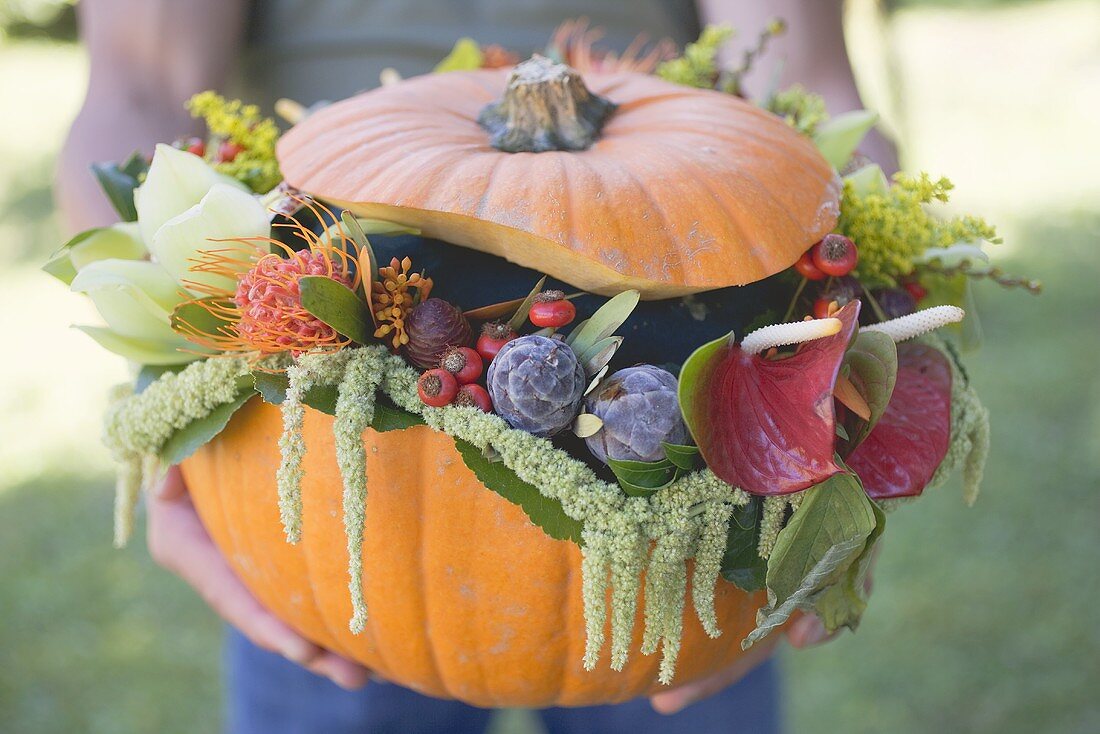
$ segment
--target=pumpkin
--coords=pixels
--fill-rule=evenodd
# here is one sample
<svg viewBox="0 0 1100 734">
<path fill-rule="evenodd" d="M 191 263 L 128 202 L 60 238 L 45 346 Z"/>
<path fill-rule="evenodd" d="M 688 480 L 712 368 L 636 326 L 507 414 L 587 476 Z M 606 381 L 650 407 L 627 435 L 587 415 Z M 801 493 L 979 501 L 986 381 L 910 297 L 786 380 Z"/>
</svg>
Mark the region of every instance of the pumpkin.
<svg viewBox="0 0 1100 734">
<path fill-rule="evenodd" d="M 574 543 L 551 539 L 518 508 L 481 484 L 461 460 L 450 437 L 422 426 L 384 433 L 364 432 L 370 496 L 363 547 L 364 589 L 370 612 L 364 633 L 353 635 L 346 624 L 351 614 L 339 476 L 333 446 L 331 417 L 309 409 L 304 426 L 303 536 L 297 545 L 286 544 L 273 497 L 282 419 L 278 409 L 255 398 L 238 411 L 224 431 L 181 465 L 194 503 L 208 531 L 250 590 L 277 616 L 316 643 L 358 661 L 386 679 L 432 696 L 459 699 L 478 706 L 571 706 L 619 702 L 655 691 L 660 655 L 638 655 L 642 625 L 640 602 L 632 654 L 623 672 L 610 671 L 606 651 L 595 671 L 582 670 L 585 635 L 580 586 L 581 553 Z M 724 634 L 717 639 L 708 638 L 690 610 L 686 613 L 682 647 L 674 685 L 682 685 L 723 668 L 743 654 L 739 643 L 754 626 L 755 611 L 765 600 L 721 581 L 716 596 L 717 617 Z"/>
<path fill-rule="evenodd" d="M 640 73 L 590 73 L 583 80 L 571 68 L 537 57 L 510 71 L 488 70 L 428 75 L 371 91 L 314 112 L 281 138 L 277 151 L 287 183 L 361 215 L 416 226 L 427 236 L 494 254 L 594 293 L 612 295 L 633 287 L 652 300 L 753 282 L 785 269 L 836 224 L 840 180 L 812 143 L 775 116 L 729 94 L 680 86 Z"/>
</svg>

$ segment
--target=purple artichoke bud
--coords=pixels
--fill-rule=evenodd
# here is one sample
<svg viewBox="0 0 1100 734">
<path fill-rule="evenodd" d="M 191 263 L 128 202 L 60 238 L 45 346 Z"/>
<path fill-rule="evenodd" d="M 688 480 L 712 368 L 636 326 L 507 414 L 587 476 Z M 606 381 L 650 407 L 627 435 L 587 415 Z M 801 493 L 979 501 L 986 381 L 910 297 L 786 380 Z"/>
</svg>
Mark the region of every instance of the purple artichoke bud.
<svg viewBox="0 0 1100 734">
<path fill-rule="evenodd" d="M 689 439 L 679 406 L 677 378 L 666 370 L 650 365 L 639 365 L 617 371 L 607 378 L 585 401 L 587 411 L 599 417 L 603 422 L 601 429 L 585 439 L 588 447 L 599 460 L 605 463 L 610 459 L 652 462 L 663 459 L 665 455 L 662 443 L 683 444 Z"/>
<path fill-rule="evenodd" d="M 544 437 L 556 434 L 571 424 L 579 410 L 587 381 L 583 368 L 568 345 L 561 341 L 535 335 L 518 337 L 504 345 L 490 364 L 487 377 L 488 388 L 495 410 L 513 427 Z"/>
<path fill-rule="evenodd" d="M 415 366 L 425 369 L 436 367 L 443 352 L 450 346 L 470 346 L 472 339 L 472 332 L 468 322 L 460 309 L 439 298 L 428 298 L 412 309 L 406 317 L 404 327 L 409 340 L 405 348 L 407 357 Z"/>
<path fill-rule="evenodd" d="M 916 301 L 907 290 L 899 288 L 890 288 L 881 290 L 875 293 L 875 298 L 887 319 L 897 318 L 916 312 Z"/>
</svg>

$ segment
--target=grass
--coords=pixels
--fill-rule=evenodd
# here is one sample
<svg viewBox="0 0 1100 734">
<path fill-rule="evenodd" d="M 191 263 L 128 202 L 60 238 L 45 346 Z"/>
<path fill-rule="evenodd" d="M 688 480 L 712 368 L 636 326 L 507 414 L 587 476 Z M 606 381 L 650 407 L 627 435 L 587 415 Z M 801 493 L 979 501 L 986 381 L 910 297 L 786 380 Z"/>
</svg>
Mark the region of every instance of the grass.
<svg viewBox="0 0 1100 734">
<path fill-rule="evenodd" d="M 1100 730 L 1100 629 L 1091 619 L 1100 596 L 1093 566 L 1100 553 L 1100 382 L 1096 381 L 1100 309 L 1100 213 L 1088 205 L 1100 199 L 1100 180 L 1091 169 L 1100 158 L 1100 140 L 1088 127 L 1100 111 L 1099 8 L 1086 1 L 1063 0 L 987 11 L 908 10 L 898 13 L 888 32 L 904 94 L 890 121 L 906 135 L 909 164 L 952 176 L 959 186 L 956 204 L 1003 223 L 1002 266 L 1044 280 L 1047 291 L 1040 299 L 987 286 L 978 289 L 988 343 L 968 364 L 994 416 L 993 450 L 983 496 L 974 510 L 963 510 L 956 488 L 947 487 L 891 516 L 889 536 L 878 567 L 875 598 L 860 631 L 821 649 L 782 655 L 788 682 L 788 718 L 793 732 L 1086 732 Z M 93 318 L 89 308 L 34 268 L 61 238 L 50 208 L 49 185 L 57 143 L 79 102 L 85 62 L 77 49 L 34 43 L 0 45 L 0 95 L 21 103 L 0 122 L 0 245 L 0 306 L 8 348 L 0 368 L 0 599 L 0 714 L 5 732 L 214 732 L 220 718 L 218 659 L 220 626 L 183 584 L 155 568 L 139 546 L 123 552 L 110 550 L 110 467 L 95 443 L 103 387 L 125 376 L 121 366 L 64 325 Z M 528 731 L 525 717 L 510 713 L 496 733 Z"/>
</svg>

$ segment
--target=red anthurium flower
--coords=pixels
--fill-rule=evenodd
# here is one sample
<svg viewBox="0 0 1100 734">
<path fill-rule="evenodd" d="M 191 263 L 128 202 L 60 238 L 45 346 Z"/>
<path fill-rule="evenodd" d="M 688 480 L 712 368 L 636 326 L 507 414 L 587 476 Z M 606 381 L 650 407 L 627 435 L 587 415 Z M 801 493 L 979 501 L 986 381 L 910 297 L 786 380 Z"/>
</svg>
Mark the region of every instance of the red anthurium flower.
<svg viewBox="0 0 1100 734">
<path fill-rule="evenodd" d="M 684 366 L 681 376 L 681 404 L 694 438 L 709 468 L 723 480 L 756 495 L 782 495 L 804 490 L 844 470 L 835 461 L 836 420 L 832 393 L 842 361 L 858 322 L 859 302 L 854 300 L 833 315 L 840 321 L 839 331 L 829 336 L 802 343 L 794 355 L 772 359 L 727 342 L 703 346 Z"/>
<path fill-rule="evenodd" d="M 895 386 L 886 410 L 869 435 L 848 458 L 847 462 L 860 478 L 869 496 L 874 499 L 880 499 L 920 495 L 948 451 L 950 435 L 952 372 L 946 356 L 935 348 L 915 342 L 897 345 L 899 364 Z"/>
</svg>

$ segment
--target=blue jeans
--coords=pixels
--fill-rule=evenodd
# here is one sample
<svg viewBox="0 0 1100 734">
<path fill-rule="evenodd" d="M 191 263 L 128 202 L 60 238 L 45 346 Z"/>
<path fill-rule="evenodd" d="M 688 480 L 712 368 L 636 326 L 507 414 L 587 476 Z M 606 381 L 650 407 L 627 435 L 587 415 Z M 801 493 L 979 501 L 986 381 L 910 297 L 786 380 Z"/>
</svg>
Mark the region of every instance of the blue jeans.
<svg viewBox="0 0 1100 734">
<path fill-rule="evenodd" d="M 235 734 L 480 734 L 485 731 L 494 712 L 457 702 L 434 699 L 391 684 L 373 683 L 360 691 L 348 692 L 276 655 L 256 648 L 235 630 L 230 630 L 225 650 L 228 682 L 228 733 Z M 778 709 L 778 681 L 774 662 L 769 661 L 733 687 L 670 717 L 655 713 L 645 698 L 611 706 L 547 709 L 536 712 L 547 734 L 659 734 L 678 732 L 697 734 L 774 734 L 780 731 Z"/>
</svg>

